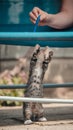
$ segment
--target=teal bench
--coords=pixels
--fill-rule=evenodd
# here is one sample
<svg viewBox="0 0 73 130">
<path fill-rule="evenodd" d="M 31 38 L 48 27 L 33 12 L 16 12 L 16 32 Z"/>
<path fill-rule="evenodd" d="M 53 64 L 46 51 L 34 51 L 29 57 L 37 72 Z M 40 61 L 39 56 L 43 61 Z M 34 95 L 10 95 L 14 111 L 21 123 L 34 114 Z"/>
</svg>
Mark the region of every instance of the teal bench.
<svg viewBox="0 0 73 130">
<path fill-rule="evenodd" d="M 0 44 L 3 45 L 3 44 L 7 45 L 11 45 L 30 46 L 35 46 L 37 43 L 41 45 L 42 47 L 48 45 L 46 46 L 55 47 L 62 47 L 64 48 L 69 47 L 73 47 L 73 29 L 72 27 L 67 29 L 61 30 L 54 29 L 46 26 L 37 28 L 37 32 L 33 33 L 34 26 L 30 21 L 29 17 L 29 13 L 32 9 L 32 8 L 36 6 L 39 7 L 45 11 L 49 12 L 50 13 L 54 14 L 58 12 L 59 12 L 61 5 L 61 1 L 57 0 L 22 0 L 0 0 Z M 72 87 L 73 85 L 73 83 L 67 83 L 65 84 L 49 84 L 43 86 L 46 87 L 70 87 L 68 86 Z M 27 85 L 20 85 L 22 86 L 17 85 L 15 86 L 11 86 L 11 88 L 23 88 Z M 10 89 L 10 86 L 7 86 L 3 85 L 5 86 L 0 86 L 1 89 L 8 88 Z"/>
</svg>

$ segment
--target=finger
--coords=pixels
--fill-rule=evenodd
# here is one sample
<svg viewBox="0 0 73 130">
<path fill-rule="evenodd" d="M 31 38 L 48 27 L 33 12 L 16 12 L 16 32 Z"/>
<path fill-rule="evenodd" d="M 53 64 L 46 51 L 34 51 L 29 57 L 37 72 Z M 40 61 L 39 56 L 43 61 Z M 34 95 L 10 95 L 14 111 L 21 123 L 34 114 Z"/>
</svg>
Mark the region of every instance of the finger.
<svg viewBox="0 0 73 130">
<path fill-rule="evenodd" d="M 36 21 L 37 17 L 31 12 L 30 11 L 29 15 L 31 19 Z"/>
<path fill-rule="evenodd" d="M 45 20 L 46 16 L 47 15 L 43 13 L 40 17 L 40 21 L 41 21 Z"/>
<path fill-rule="evenodd" d="M 39 14 L 38 9 L 36 6 L 35 8 L 33 8 L 32 12 L 37 18 Z"/>
<path fill-rule="evenodd" d="M 36 14 L 41 15 L 44 11 L 37 7 L 34 7 L 34 10 L 38 13 Z"/>
<path fill-rule="evenodd" d="M 45 24 L 43 22 L 39 22 L 38 26 L 44 26 Z"/>
<path fill-rule="evenodd" d="M 30 18 L 30 20 L 34 25 L 36 22 L 37 21 Z"/>
</svg>

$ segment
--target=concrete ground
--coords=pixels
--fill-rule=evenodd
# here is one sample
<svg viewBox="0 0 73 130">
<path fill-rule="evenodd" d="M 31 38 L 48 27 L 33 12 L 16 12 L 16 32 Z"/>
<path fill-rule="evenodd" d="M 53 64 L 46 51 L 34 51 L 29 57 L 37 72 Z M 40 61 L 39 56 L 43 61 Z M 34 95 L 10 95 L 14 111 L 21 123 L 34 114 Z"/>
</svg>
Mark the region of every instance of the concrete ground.
<svg viewBox="0 0 73 130">
<path fill-rule="evenodd" d="M 43 104 L 45 111 L 45 115 L 48 121 L 46 122 L 35 122 L 34 124 L 30 125 L 24 125 L 23 122 L 22 107 L 1 107 L 0 110 L 0 130 L 73 130 L 73 106 L 71 103 L 70 105 L 66 104 L 67 105 L 61 104 L 45 104 L 44 106 Z"/>
</svg>

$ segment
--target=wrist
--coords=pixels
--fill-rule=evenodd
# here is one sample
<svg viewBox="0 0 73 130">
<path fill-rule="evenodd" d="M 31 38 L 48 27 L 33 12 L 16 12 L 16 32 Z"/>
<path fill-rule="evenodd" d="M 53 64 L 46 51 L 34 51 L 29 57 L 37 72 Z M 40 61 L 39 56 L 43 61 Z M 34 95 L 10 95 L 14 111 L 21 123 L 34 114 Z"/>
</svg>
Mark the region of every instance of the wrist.
<svg viewBox="0 0 73 130">
<path fill-rule="evenodd" d="M 46 19 L 46 25 L 48 26 L 52 26 L 54 18 L 54 15 L 52 14 L 47 14 Z"/>
</svg>

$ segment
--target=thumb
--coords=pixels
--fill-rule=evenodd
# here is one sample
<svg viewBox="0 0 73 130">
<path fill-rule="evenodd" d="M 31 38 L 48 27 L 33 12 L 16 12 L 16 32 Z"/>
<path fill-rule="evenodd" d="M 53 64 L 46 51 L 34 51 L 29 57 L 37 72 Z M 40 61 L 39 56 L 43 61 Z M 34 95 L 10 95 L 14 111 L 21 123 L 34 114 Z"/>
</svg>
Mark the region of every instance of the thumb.
<svg viewBox="0 0 73 130">
<path fill-rule="evenodd" d="M 46 14 L 42 14 L 41 16 L 40 14 L 40 21 L 41 21 L 45 20 L 46 16 Z"/>
</svg>

